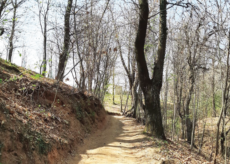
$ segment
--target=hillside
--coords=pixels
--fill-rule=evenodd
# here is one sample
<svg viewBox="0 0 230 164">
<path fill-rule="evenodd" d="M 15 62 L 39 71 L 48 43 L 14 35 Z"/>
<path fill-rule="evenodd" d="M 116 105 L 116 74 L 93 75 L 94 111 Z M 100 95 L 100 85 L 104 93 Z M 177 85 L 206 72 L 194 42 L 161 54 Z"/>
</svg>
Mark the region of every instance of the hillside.
<svg viewBox="0 0 230 164">
<path fill-rule="evenodd" d="M 0 138 L 0 162 L 4 164 L 33 164 L 55 163 L 73 153 L 76 148 L 84 142 L 84 138 L 102 125 L 105 119 L 106 113 L 102 105 L 99 100 L 89 95 L 80 92 L 61 82 L 57 84 L 57 81 L 43 77 L 40 75 L 34 72 L 12 64 L 0 59 L 0 124 L 1 122 L 0 131 L 1 129 Z"/>
</svg>

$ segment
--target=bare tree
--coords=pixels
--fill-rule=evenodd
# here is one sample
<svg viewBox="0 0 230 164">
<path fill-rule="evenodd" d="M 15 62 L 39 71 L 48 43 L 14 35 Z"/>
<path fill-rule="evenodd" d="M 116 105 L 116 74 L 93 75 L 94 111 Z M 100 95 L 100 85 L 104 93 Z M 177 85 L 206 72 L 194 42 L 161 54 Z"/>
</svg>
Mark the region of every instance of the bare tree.
<svg viewBox="0 0 230 164">
<path fill-rule="evenodd" d="M 164 61 L 165 55 L 167 35 L 167 24 L 166 20 L 167 12 L 166 7 L 167 5 L 166 0 L 160 0 L 160 25 L 158 49 L 157 55 L 157 59 L 154 64 L 154 68 L 153 72 L 152 79 L 150 79 L 148 70 L 144 53 L 144 48 L 147 26 L 148 22 L 149 10 L 148 1 L 146 0 L 139 1 L 140 9 L 139 25 L 136 39 L 135 44 L 136 59 L 137 63 L 140 85 L 144 94 L 145 99 L 146 121 L 146 130 L 150 132 L 160 138 L 165 139 L 164 129 L 162 123 L 161 109 L 160 102 L 160 97 L 159 97 L 162 84 L 162 78 Z"/>
<path fill-rule="evenodd" d="M 68 57 L 69 57 L 69 53 L 70 37 L 70 20 L 71 12 L 72 8 L 73 0 L 68 0 L 66 9 L 65 13 L 64 24 L 64 47 L 62 53 L 60 54 L 59 61 L 58 70 L 56 79 L 60 80 L 62 81 Z"/>
<path fill-rule="evenodd" d="M 14 48 L 13 40 L 14 42 L 15 32 L 16 24 L 18 20 L 17 15 L 17 9 L 27 0 L 11 0 L 11 3 L 13 7 L 13 12 L 12 23 L 11 32 L 9 40 L 9 49 L 8 60 L 11 62 Z"/>
<path fill-rule="evenodd" d="M 4 11 L 9 4 L 10 4 L 10 0 L 2 0 L 0 3 L 0 19 L 2 24 L 2 16 L 4 12 Z M 4 34 L 5 30 L 3 27 L 0 27 L 0 36 Z"/>
<path fill-rule="evenodd" d="M 49 30 L 47 29 L 48 23 L 48 19 L 49 21 L 48 17 L 51 3 L 51 0 L 43 1 L 42 2 L 38 0 L 36 0 L 38 7 L 39 12 L 38 17 L 39 15 L 39 21 L 41 30 L 43 37 L 43 58 L 42 62 L 40 66 L 40 75 L 41 73 L 44 77 L 46 75 L 47 69 L 47 34 Z"/>
</svg>

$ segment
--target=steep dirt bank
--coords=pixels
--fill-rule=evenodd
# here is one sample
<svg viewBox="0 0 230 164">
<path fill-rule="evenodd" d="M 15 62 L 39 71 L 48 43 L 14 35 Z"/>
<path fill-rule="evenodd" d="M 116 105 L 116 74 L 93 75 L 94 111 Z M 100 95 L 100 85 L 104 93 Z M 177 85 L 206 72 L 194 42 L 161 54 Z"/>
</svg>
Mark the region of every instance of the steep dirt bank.
<svg viewBox="0 0 230 164">
<path fill-rule="evenodd" d="M 73 153 L 77 146 L 84 142 L 85 137 L 103 125 L 105 119 L 106 113 L 100 101 L 89 95 L 80 92 L 63 83 L 57 84 L 56 81 L 42 77 L 38 74 L 29 70 L 11 64 L 0 59 L 0 132 L 0 163 L 7 164 L 43 164 L 47 163 L 54 164 L 61 162 L 66 156 Z"/>
</svg>

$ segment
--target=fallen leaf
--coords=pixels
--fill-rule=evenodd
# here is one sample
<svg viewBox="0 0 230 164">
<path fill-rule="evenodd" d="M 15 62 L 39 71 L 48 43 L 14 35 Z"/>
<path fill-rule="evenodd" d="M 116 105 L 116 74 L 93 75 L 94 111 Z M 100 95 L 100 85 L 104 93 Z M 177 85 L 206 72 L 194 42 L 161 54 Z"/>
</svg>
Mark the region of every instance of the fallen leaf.
<svg viewBox="0 0 230 164">
<path fill-rule="evenodd" d="M 22 121 L 24 122 L 22 123 L 27 124 L 27 121 L 25 120 Z"/>
<path fill-rule="evenodd" d="M 51 117 L 52 116 L 50 112 L 47 113 L 48 117 Z"/>
<path fill-rule="evenodd" d="M 5 120 L 2 120 L 1 124 L 2 126 L 5 122 Z"/>
</svg>

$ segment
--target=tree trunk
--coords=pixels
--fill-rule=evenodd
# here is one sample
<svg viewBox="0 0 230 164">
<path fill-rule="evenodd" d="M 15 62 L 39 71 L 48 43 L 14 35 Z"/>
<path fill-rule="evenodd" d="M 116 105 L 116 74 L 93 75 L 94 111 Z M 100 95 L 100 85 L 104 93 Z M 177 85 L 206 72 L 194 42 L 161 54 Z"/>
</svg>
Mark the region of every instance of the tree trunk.
<svg viewBox="0 0 230 164">
<path fill-rule="evenodd" d="M 181 119 L 181 139 L 185 139 L 185 125 L 184 127 L 185 123 L 184 119 Z"/>
<path fill-rule="evenodd" d="M 176 87 L 175 92 L 176 90 L 176 99 L 177 97 L 176 104 L 176 108 L 179 114 L 181 121 L 180 119 L 181 123 L 180 121 L 181 125 L 181 138 L 184 139 L 185 137 L 185 121 L 184 114 L 185 116 L 184 112 L 182 115 L 181 109 L 181 104 L 185 105 L 184 104 L 184 102 L 182 102 L 182 98 L 183 82 L 183 74 L 179 75 L 178 73 L 177 77 L 177 81 L 175 82 L 177 82 L 175 86 Z M 180 80 L 180 85 L 178 85 L 178 84 Z M 183 109 L 184 109 L 184 105 L 182 108 Z M 179 90 L 178 88 L 179 86 Z"/>
<path fill-rule="evenodd" d="M 2 0 L 0 3 L 0 19 L 2 15 L 2 13 L 3 11 L 6 6 L 7 0 Z"/>
<path fill-rule="evenodd" d="M 197 112 L 196 107 L 196 95 L 199 99 L 199 95 L 198 97 L 196 91 L 194 94 L 193 109 L 193 118 L 192 127 L 191 142 L 191 146 L 190 144 L 191 149 L 191 151 L 194 145 L 195 131 L 196 116 Z M 199 89 L 198 92 L 199 94 Z M 198 103 L 198 100 L 197 101 Z M 197 107 L 198 109 L 198 106 Z"/>
<path fill-rule="evenodd" d="M 224 152 L 225 146 L 224 145 L 225 141 L 225 137 L 224 128 L 224 121 L 223 122 L 223 123 L 221 135 L 221 155 L 224 156 L 225 150 Z M 224 117 L 223 119 L 224 120 Z"/>
<path fill-rule="evenodd" d="M 190 81 L 188 93 L 186 100 L 185 109 L 184 108 L 185 112 L 185 119 L 186 127 L 187 137 L 187 141 L 190 145 L 191 143 L 192 127 L 192 123 L 190 117 L 190 109 L 189 107 L 191 99 L 192 94 L 194 87 L 195 78 L 194 76 L 194 72 L 192 68 L 190 68 L 189 71 L 190 75 L 189 77 Z"/>
<path fill-rule="evenodd" d="M 13 42 L 15 30 L 16 23 L 16 19 L 17 5 L 16 7 L 13 3 L 12 5 L 14 6 L 12 24 L 11 35 L 9 41 L 10 49 L 9 47 L 8 61 L 12 62 L 10 61 L 12 61 L 12 57 L 14 48 Z"/>
<path fill-rule="evenodd" d="M 142 97 L 142 92 L 141 87 L 139 87 L 138 92 L 138 98 L 137 102 L 138 102 L 137 108 L 140 108 L 138 109 L 139 111 L 138 120 L 143 122 L 143 125 L 145 125 L 145 113 Z"/>
<path fill-rule="evenodd" d="M 214 59 L 212 59 L 213 72 L 212 81 L 212 101 L 213 109 L 212 116 L 215 117 L 216 117 L 216 113 L 215 100 L 215 70 L 214 65 L 215 67 L 214 63 L 215 63 Z"/>
<path fill-rule="evenodd" d="M 144 51 L 145 40 L 147 28 L 149 9 L 148 4 L 148 0 L 139 0 L 140 8 L 139 24 L 136 38 L 135 43 L 135 52 L 138 69 L 138 74 L 141 88 L 144 94 L 145 100 L 146 122 L 145 127 L 146 131 L 148 131 L 153 134 L 157 137 L 162 139 L 166 139 L 164 132 L 164 129 L 162 123 L 161 109 L 160 102 L 160 92 L 162 85 L 163 68 L 165 55 L 167 35 L 167 29 L 166 18 L 167 14 L 166 5 L 167 5 L 166 0 L 160 0 L 160 27 L 158 49 L 157 55 L 157 59 L 154 64 L 154 69 L 152 79 L 150 79 L 146 61 Z"/>
<path fill-rule="evenodd" d="M 121 113 L 123 113 L 123 103 L 122 105 L 123 101 L 123 96 L 124 90 L 122 90 L 122 93 L 120 95 L 120 103 Z"/>
<path fill-rule="evenodd" d="M 57 80 L 63 81 L 63 78 L 66 65 L 69 54 L 68 55 L 70 40 L 70 17 L 72 6 L 73 0 L 68 0 L 68 2 L 67 6 L 64 21 L 65 19 L 64 36 L 64 48 L 62 53 L 60 54 L 59 59 L 58 71 L 57 76 Z"/>
<path fill-rule="evenodd" d="M 52 59 L 53 61 L 53 53 L 51 51 L 50 55 L 50 59 L 49 68 L 49 73 L 48 77 L 51 78 L 53 78 L 53 70 L 52 69 L 53 63 Z"/>
<path fill-rule="evenodd" d="M 112 93 L 113 95 L 113 103 L 115 106 L 115 74 L 114 73 L 115 69 L 115 65 L 113 68 L 113 89 L 112 87 L 113 91 Z"/>
<path fill-rule="evenodd" d="M 177 104 L 175 98 L 178 94 L 178 90 L 177 92 L 178 88 L 178 77 L 176 76 L 174 76 L 173 84 L 174 88 L 173 101 L 174 101 L 173 105 L 174 103 L 173 107 L 173 111 L 172 124 L 172 140 L 174 140 L 174 136 L 175 126 L 175 118 L 176 114 Z"/>
<path fill-rule="evenodd" d="M 165 129 L 167 126 L 167 104 L 168 90 L 168 73 L 169 61 L 168 59 L 167 65 L 165 79 L 165 86 L 164 101 L 164 106 L 163 110 L 164 108 L 163 119 L 163 124 Z"/>
<path fill-rule="evenodd" d="M 153 86 L 151 88 L 149 85 L 149 91 L 145 92 L 147 91 L 144 92 L 145 99 L 146 117 L 146 122 L 145 129 L 146 131 L 151 133 L 151 134 L 155 135 L 160 138 L 165 139 L 166 139 L 164 133 L 164 129 L 162 124 L 162 120 L 161 111 L 159 94 L 160 94 L 159 90 Z M 153 92 L 153 90 L 158 90 L 158 92 Z"/>
<path fill-rule="evenodd" d="M 138 84 L 138 74 L 135 78 L 132 88 L 132 95 L 131 93 L 132 97 L 131 96 L 132 100 L 132 109 L 134 110 L 133 117 L 133 118 L 137 118 L 137 113 L 138 103 L 139 103 L 137 90 Z"/>
<path fill-rule="evenodd" d="M 187 137 L 187 141 L 190 145 L 191 143 L 192 127 L 192 123 L 190 118 L 190 114 L 189 112 L 190 110 L 189 105 L 191 100 L 191 96 L 193 89 L 193 84 L 189 84 L 191 85 L 189 90 L 189 94 L 186 100 L 185 111 L 185 119 L 186 127 Z"/>
<path fill-rule="evenodd" d="M 45 76 L 46 75 L 47 63 L 47 59 L 46 61 L 47 55 L 47 47 L 46 49 L 47 45 L 47 19 L 45 15 L 44 20 L 44 27 L 43 40 L 44 38 L 43 43 L 43 48 L 44 54 L 43 55 L 43 59 L 42 64 L 43 62 L 42 66 L 43 70 L 42 68 L 42 75 Z"/>
<path fill-rule="evenodd" d="M 128 93 L 125 106 L 124 111 L 125 114 L 128 104 L 128 103 L 130 92 L 128 92 Z"/>
<path fill-rule="evenodd" d="M 92 77 L 92 73 L 93 73 L 90 65 L 90 68 L 86 71 L 88 71 L 88 92 L 90 92 L 91 94 L 92 90 L 92 79 L 93 81 Z"/>
<path fill-rule="evenodd" d="M 182 107 L 184 115 L 181 117 L 182 130 L 181 134 L 181 138 L 184 139 L 186 138 L 186 128 L 185 130 L 186 125 L 185 114 L 184 108 L 185 110 L 185 99 L 183 96 L 182 101 Z"/>
</svg>

